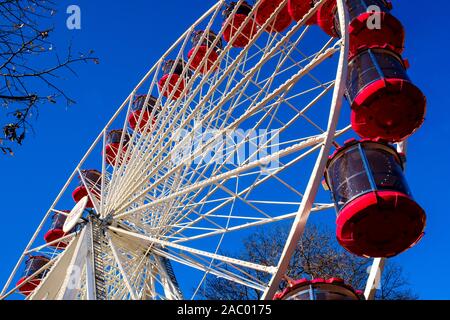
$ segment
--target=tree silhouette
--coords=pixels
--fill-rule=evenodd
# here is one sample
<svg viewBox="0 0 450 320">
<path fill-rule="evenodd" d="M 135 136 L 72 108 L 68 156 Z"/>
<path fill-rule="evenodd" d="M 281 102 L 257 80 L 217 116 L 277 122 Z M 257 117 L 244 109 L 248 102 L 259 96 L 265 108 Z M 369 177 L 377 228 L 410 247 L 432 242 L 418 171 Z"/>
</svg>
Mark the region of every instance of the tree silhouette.
<svg viewBox="0 0 450 320">
<path fill-rule="evenodd" d="M 58 55 L 50 39 L 53 29 L 51 23 L 56 13 L 54 2 L 46 0 L 0 0 L 0 100 L 2 104 L 3 138 L 0 137 L 0 152 L 12 154 L 12 145 L 21 145 L 28 132 L 33 129 L 30 121 L 38 112 L 39 106 L 46 103 L 56 103 L 60 97 L 69 105 L 75 102 L 60 88 L 59 83 L 65 72 L 76 74 L 72 66 L 80 62 L 98 62 L 91 50 L 86 54 L 81 53 L 74 55 L 70 44 L 68 45 L 66 54 L 62 57 Z"/>
<path fill-rule="evenodd" d="M 287 276 L 292 279 L 300 279 L 331 278 L 336 277 L 341 278 L 356 289 L 364 289 L 368 275 L 368 271 L 372 261 L 352 255 L 339 246 L 335 240 L 332 231 L 314 225 L 307 228 L 303 237 L 296 248 L 289 266 Z M 276 265 L 284 246 L 289 231 L 288 227 L 279 227 L 275 229 L 262 229 L 252 234 L 244 240 L 244 247 L 242 251 L 232 256 L 255 263 L 268 266 Z M 201 297 L 208 300 L 257 300 L 261 298 L 262 292 L 224 279 L 208 275 L 202 287 L 198 292 Z M 389 300 L 414 300 L 418 298 L 411 290 L 400 266 L 388 261 L 381 280 L 379 290 L 377 290 L 376 299 Z M 252 276 L 266 284 L 269 280 L 269 275 L 256 271 L 250 271 Z M 281 291 L 286 285 L 285 281 L 279 285 Z"/>
</svg>

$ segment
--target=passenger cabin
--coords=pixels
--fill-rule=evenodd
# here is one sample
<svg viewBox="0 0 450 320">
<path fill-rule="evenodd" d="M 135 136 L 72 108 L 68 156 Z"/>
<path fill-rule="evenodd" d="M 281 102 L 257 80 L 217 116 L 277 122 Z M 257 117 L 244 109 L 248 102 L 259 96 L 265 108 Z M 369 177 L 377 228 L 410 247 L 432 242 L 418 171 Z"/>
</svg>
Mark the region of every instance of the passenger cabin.
<svg viewBox="0 0 450 320">
<path fill-rule="evenodd" d="M 382 48 L 391 50 L 401 55 L 404 49 L 405 35 L 404 29 L 400 21 L 391 14 L 392 6 L 391 2 L 384 0 L 346 0 L 349 16 L 349 40 L 350 44 L 349 53 L 349 60 L 362 50 L 373 48 Z M 318 10 L 318 23 L 324 32 L 333 37 L 340 37 L 341 35 L 337 10 L 337 5 L 335 0 L 330 0 Z"/>
<path fill-rule="evenodd" d="M 225 27 L 223 34 L 225 41 L 230 42 L 233 38 L 232 46 L 236 48 L 242 48 L 246 47 L 253 37 L 257 30 L 255 22 L 252 16 L 252 6 L 244 0 L 240 6 L 236 9 L 237 2 L 233 2 L 229 3 L 223 13 L 225 19 L 223 23 Z"/>
<path fill-rule="evenodd" d="M 99 171 L 95 170 L 82 170 L 81 173 L 87 185 L 92 196 L 100 200 L 101 185 L 102 181 L 102 175 Z M 88 195 L 88 191 L 80 176 L 79 186 L 74 190 L 72 194 L 73 200 L 77 203 L 83 198 Z M 86 207 L 89 208 L 93 208 L 94 206 L 90 198 Z"/>
<path fill-rule="evenodd" d="M 34 291 L 39 285 L 46 274 L 46 270 L 40 272 L 39 274 L 35 275 L 38 271 L 42 269 L 44 266 L 48 264 L 49 260 L 46 256 L 29 256 L 25 262 L 25 269 L 23 275 L 17 283 L 16 286 L 20 286 L 19 291 L 22 295 L 28 296 L 34 292 Z"/>
<path fill-rule="evenodd" d="M 66 214 L 58 213 L 53 213 L 52 218 L 52 223 L 50 228 L 48 232 L 44 235 L 44 239 L 47 243 L 51 243 L 66 236 L 66 234 L 63 230 L 63 227 L 65 223 L 67 218 L 67 214 L 71 212 L 69 211 L 61 211 L 65 213 L 67 213 Z M 51 246 L 59 249 L 63 249 L 67 247 L 67 242 L 65 241 L 59 241 L 61 242 L 56 242 L 51 245 Z"/>
<path fill-rule="evenodd" d="M 359 256 L 375 258 L 387 258 L 395 256 L 407 250 L 417 243 L 423 237 L 426 220 L 425 211 L 414 201 L 403 172 L 403 163 L 400 156 L 394 148 L 388 144 L 367 140 L 360 141 L 350 140 L 330 157 L 325 174 L 326 183 L 332 193 L 338 215 L 337 220 L 337 238 L 340 244 L 350 252 Z"/>
<path fill-rule="evenodd" d="M 164 75 L 159 81 L 158 85 L 159 89 L 163 96 L 172 100 L 178 100 L 182 96 L 183 92 L 186 94 L 184 91 L 188 79 L 190 75 L 189 71 L 184 72 L 186 67 L 186 62 L 180 59 L 176 61 L 174 60 L 169 60 L 164 63 L 162 69 Z"/>
<path fill-rule="evenodd" d="M 277 294 L 274 298 L 274 300 L 301 300 L 305 301 L 312 300 L 324 300 L 322 301 L 331 300 L 362 300 L 364 299 L 361 292 L 356 291 L 350 286 L 345 284 L 344 280 L 337 278 L 332 278 L 327 280 L 323 279 L 316 279 L 312 280 L 302 279 L 289 284 L 289 286 L 283 291 Z"/>
<path fill-rule="evenodd" d="M 213 68 L 215 63 L 218 59 L 221 51 L 223 47 L 221 38 L 217 37 L 217 35 L 212 31 L 204 31 L 203 30 L 194 32 L 192 39 L 193 48 L 188 52 L 188 58 L 190 62 L 190 68 L 194 70 L 199 70 L 200 73 L 205 74 L 209 72 Z M 217 70 L 219 68 L 219 64 L 213 69 Z"/>
<path fill-rule="evenodd" d="M 126 161 L 124 161 L 126 153 L 127 152 L 130 139 L 129 133 L 124 133 L 123 130 L 112 130 L 107 133 L 106 140 L 105 154 L 106 154 L 105 160 L 108 164 L 113 166 L 126 164 Z M 122 150 L 119 152 L 120 148 Z"/>
<path fill-rule="evenodd" d="M 426 99 L 421 90 L 412 83 L 407 74 L 404 60 L 395 52 L 385 49 L 368 49 L 355 56 L 349 63 L 346 95 L 352 109 L 351 120 L 353 130 L 362 138 L 381 139 L 391 142 L 399 142 L 404 140 L 418 129 L 423 123 L 426 110 Z"/>
<path fill-rule="evenodd" d="M 320 0 L 289 0 L 288 3 L 288 10 L 293 20 L 298 21 L 302 20 L 305 16 Z M 312 17 L 306 21 L 306 25 L 312 25 L 317 24 L 317 10 L 316 13 L 312 15 Z"/>
<path fill-rule="evenodd" d="M 157 120 L 157 118 L 160 112 L 160 107 L 158 108 L 156 107 L 157 103 L 157 98 L 153 96 L 143 95 L 138 95 L 135 99 L 132 105 L 132 110 L 129 115 L 128 120 L 129 125 L 133 130 L 137 130 L 138 132 L 143 133 L 146 131 L 147 124 L 151 122 L 150 128 L 147 128 L 149 132 L 154 126 Z"/>
<path fill-rule="evenodd" d="M 288 28 L 292 21 L 291 15 L 290 15 L 287 4 L 283 4 L 284 0 L 262 0 L 256 10 L 255 16 L 255 20 L 259 26 L 263 26 L 266 22 L 270 20 L 265 30 L 270 33 L 275 32 L 281 33 Z M 276 10 L 281 7 L 281 10 Z"/>
</svg>

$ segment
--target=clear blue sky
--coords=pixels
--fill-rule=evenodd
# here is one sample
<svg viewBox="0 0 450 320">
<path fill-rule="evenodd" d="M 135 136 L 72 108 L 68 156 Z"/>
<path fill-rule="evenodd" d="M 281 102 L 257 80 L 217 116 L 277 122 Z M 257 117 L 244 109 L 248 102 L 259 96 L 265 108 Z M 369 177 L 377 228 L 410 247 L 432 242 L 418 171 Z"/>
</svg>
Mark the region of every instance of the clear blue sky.
<svg viewBox="0 0 450 320">
<path fill-rule="evenodd" d="M 64 85 L 78 103 L 68 108 L 63 104 L 43 106 L 35 124 L 36 134 L 29 137 L 13 158 L 1 157 L 0 176 L 1 214 L 0 235 L 0 282 L 2 286 L 39 222 L 71 172 L 95 137 L 130 91 L 145 73 L 183 31 L 213 4 L 213 0 L 132 1 L 82 0 L 60 1 L 60 12 L 55 23 L 56 31 L 54 35 L 59 50 L 64 50 L 64 44 L 71 38 L 78 48 L 94 49 L 101 62 L 100 66 L 82 65 L 77 69 L 79 76 L 66 81 Z M 394 1 L 394 13 L 404 24 L 407 34 L 405 57 L 409 59 L 411 65 L 410 76 L 428 97 L 428 112 L 425 124 L 421 130 L 411 138 L 408 161 L 408 178 L 416 199 L 426 209 L 428 216 L 427 234 L 418 246 L 395 259 L 404 269 L 413 289 L 424 299 L 450 299 L 450 278 L 446 274 L 450 260 L 450 215 L 445 202 L 450 201 L 449 173 L 445 166 L 450 156 L 450 146 L 446 138 L 450 136 L 450 84 L 444 79 L 450 72 L 448 33 L 449 29 L 447 13 L 450 9 L 450 3 L 442 1 L 431 9 L 418 0 Z M 71 4 L 80 5 L 82 12 L 82 31 L 70 31 L 65 28 L 65 8 Z"/>
</svg>

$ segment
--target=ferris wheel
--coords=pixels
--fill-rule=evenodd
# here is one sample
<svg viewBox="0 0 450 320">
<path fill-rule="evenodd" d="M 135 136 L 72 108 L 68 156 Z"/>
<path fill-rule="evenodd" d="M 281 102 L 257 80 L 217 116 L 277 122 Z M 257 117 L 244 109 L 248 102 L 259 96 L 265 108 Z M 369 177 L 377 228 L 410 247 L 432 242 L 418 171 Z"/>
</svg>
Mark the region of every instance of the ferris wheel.
<svg viewBox="0 0 450 320">
<path fill-rule="evenodd" d="M 299 293 L 319 289 L 335 296 L 360 299 L 361 295 L 337 279 L 290 282 L 284 292 L 278 293 L 292 255 L 311 214 L 334 214 L 333 207 L 338 210 L 337 235 L 339 243 L 352 253 L 375 259 L 365 294 L 366 298 L 372 298 L 376 276 L 381 272 L 384 259 L 405 251 L 421 239 L 425 225 L 425 213 L 414 200 L 403 175 L 406 140 L 424 121 L 425 97 L 406 75 L 407 64 L 401 56 L 404 45 L 403 26 L 390 12 L 390 2 L 382 0 L 258 0 L 253 3 L 240 1 L 219 1 L 186 31 L 146 74 L 106 125 L 73 172 L 45 216 L 19 260 L 0 295 L 3 299 L 19 293 L 27 299 L 134 299 L 196 299 L 209 277 L 219 277 L 260 292 L 263 299 L 301 299 Z M 258 263 L 235 257 L 231 253 L 249 233 L 262 226 L 270 227 L 289 224 L 291 230 L 277 264 Z M 319 195 L 325 172 L 324 187 L 331 191 L 334 202 Z M 368 28 L 369 20 L 382 22 L 382 29 Z M 356 134 L 363 139 L 345 141 Z M 349 108 L 341 108 L 345 100 Z"/>
</svg>

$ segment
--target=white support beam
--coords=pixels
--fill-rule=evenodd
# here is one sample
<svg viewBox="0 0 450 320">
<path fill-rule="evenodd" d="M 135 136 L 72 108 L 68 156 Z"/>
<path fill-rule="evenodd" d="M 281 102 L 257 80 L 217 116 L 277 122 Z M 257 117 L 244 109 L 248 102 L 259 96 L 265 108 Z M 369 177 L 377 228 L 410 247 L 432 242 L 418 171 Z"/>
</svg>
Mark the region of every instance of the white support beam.
<svg viewBox="0 0 450 320">
<path fill-rule="evenodd" d="M 330 113 L 327 132 L 324 136 L 323 145 L 313 170 L 301 204 L 289 235 L 278 265 L 277 271 L 271 280 L 268 287 L 264 293 L 263 300 L 271 300 L 279 288 L 279 284 L 285 275 L 291 258 L 302 236 L 314 202 L 326 164 L 334 138 L 342 104 L 345 88 L 345 83 L 347 75 L 347 63 L 349 46 L 348 27 L 348 12 L 345 4 L 345 0 L 337 0 L 338 11 L 342 36 L 342 43 L 332 103 L 331 102 Z"/>
<path fill-rule="evenodd" d="M 109 245 L 113 254 L 115 261 L 123 278 L 123 279 L 132 299 L 134 300 L 138 300 L 138 296 L 131 284 L 129 277 L 124 268 L 118 252 L 112 240 L 110 235 L 107 232 L 107 237 Z"/>
<path fill-rule="evenodd" d="M 178 289 L 174 284 L 167 273 L 161 256 L 155 256 L 155 258 L 158 268 L 158 272 L 160 277 L 164 292 L 166 298 L 170 300 L 183 300 L 183 298 L 180 294 L 180 293 Z"/>
<path fill-rule="evenodd" d="M 86 259 L 89 243 L 90 224 L 87 224 L 83 229 L 81 233 L 74 253 L 71 260 L 68 265 L 66 269 L 66 274 L 64 278 L 65 279 L 61 279 L 62 283 L 61 288 L 57 297 L 56 296 L 56 300 L 75 300 L 76 296 L 79 294 L 79 290 L 82 285 L 81 281 L 81 277 L 83 270 L 86 266 Z"/>
<path fill-rule="evenodd" d="M 117 233 L 125 235 L 129 237 L 144 240 L 152 244 L 158 244 L 164 247 L 166 246 L 172 248 L 187 252 L 193 254 L 202 256 L 216 260 L 222 261 L 228 264 L 235 265 L 243 267 L 252 269 L 258 271 L 269 273 L 273 273 L 275 270 L 275 268 L 270 266 L 264 266 L 257 264 L 216 254 L 200 250 L 187 247 L 151 237 L 110 226 L 109 229 Z"/>
<path fill-rule="evenodd" d="M 369 277 L 367 283 L 364 293 L 366 300 L 374 300 L 376 292 L 379 287 L 381 280 L 382 274 L 384 270 L 386 259 L 382 258 L 376 258 L 373 263 L 370 269 Z"/>
<path fill-rule="evenodd" d="M 94 254 L 93 233 L 92 222 L 89 222 L 87 226 L 86 235 L 86 259 L 85 257 L 86 263 L 86 296 L 87 300 L 96 300 L 96 290 L 95 269 Z"/>
</svg>

